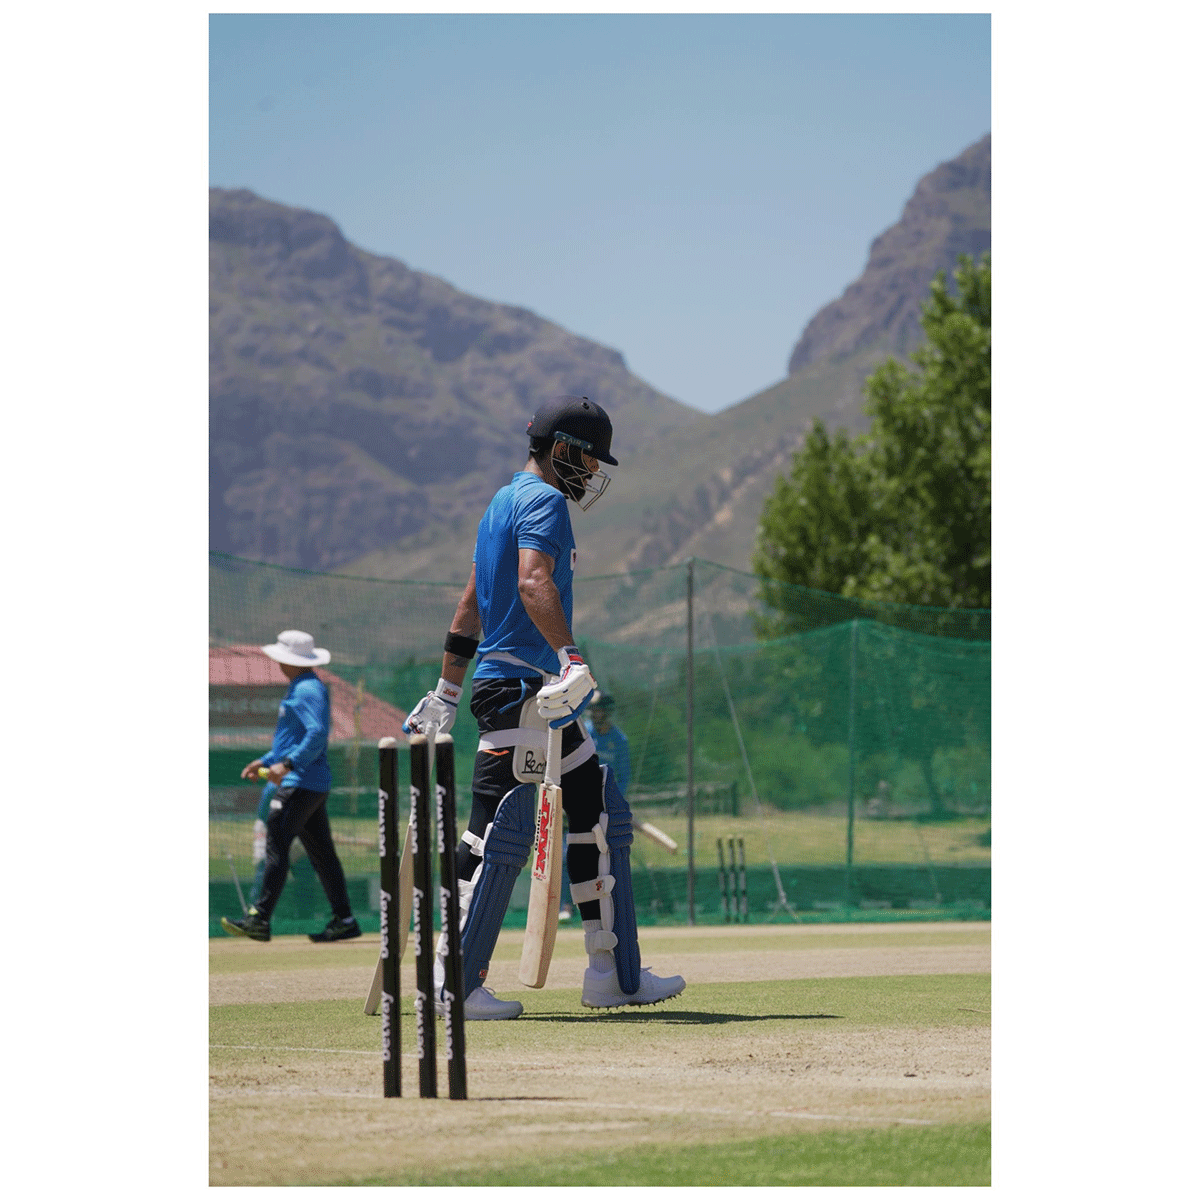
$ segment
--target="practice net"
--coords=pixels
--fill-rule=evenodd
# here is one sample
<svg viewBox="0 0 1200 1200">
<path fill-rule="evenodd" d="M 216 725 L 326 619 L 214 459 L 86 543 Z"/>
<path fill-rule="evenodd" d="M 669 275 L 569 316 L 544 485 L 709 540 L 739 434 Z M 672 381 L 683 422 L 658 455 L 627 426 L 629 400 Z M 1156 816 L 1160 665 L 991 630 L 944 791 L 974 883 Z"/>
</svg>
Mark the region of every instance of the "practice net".
<svg viewBox="0 0 1200 1200">
<path fill-rule="evenodd" d="M 647 925 L 779 920 L 895 920 L 990 916 L 990 613 L 876 604 L 786 585 L 699 560 L 655 570 L 576 580 L 574 632 L 629 744 L 629 800 L 636 816 L 675 840 L 675 851 L 639 834 L 632 850 L 638 919 Z M 262 787 L 239 781 L 241 766 L 268 748 L 286 681 L 259 649 L 285 628 L 306 629 L 333 658 L 319 673 L 330 686 L 332 703 L 330 820 L 361 925 L 378 930 L 377 741 L 388 734 L 401 744 L 401 779 L 408 777 L 400 721 L 439 677 L 442 641 L 462 583 L 376 580 L 278 567 L 210 554 L 210 934 L 250 896 L 255 874 L 254 823 Z M 298 843 L 293 849 L 292 874 L 272 922 L 280 934 L 317 929 L 329 918 L 327 901 Z M 460 831 L 465 826 L 477 730 L 465 703 L 454 726 Z M 506 922 L 523 925 L 527 872 L 515 892 Z"/>
</svg>

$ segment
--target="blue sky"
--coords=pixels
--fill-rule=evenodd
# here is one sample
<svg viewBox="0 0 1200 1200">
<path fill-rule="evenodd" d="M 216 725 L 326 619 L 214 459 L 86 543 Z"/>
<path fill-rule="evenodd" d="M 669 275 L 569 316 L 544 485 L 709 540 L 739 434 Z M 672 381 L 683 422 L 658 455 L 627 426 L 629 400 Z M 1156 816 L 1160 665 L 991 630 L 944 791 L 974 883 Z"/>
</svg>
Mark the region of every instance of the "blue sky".
<svg viewBox="0 0 1200 1200">
<path fill-rule="evenodd" d="M 210 181 L 329 215 L 353 243 L 442 278 L 474 296 L 524 306 L 576 333 L 622 351 L 630 369 L 658 389 L 697 408 L 716 412 L 779 380 L 806 321 L 861 273 L 871 240 L 896 220 L 920 177 L 991 130 L 991 19 L 985 14 L 883 15 L 505 15 L 231 15 L 210 17 Z"/>
</svg>

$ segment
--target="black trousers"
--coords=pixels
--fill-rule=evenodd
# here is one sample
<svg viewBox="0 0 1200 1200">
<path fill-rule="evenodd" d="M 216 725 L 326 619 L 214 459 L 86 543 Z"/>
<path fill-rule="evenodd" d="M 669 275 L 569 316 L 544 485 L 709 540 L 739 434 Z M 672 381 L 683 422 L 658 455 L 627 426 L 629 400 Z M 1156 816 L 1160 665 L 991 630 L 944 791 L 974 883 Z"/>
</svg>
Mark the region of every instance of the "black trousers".
<svg viewBox="0 0 1200 1200">
<path fill-rule="evenodd" d="M 317 792 L 301 788 L 280 788 L 277 795 L 282 807 L 272 810 L 267 820 L 266 855 L 261 894 L 255 907 L 269 920 L 277 904 L 287 879 L 291 843 L 299 838 L 330 903 L 334 917 L 344 918 L 353 916 L 344 873 L 333 842 L 326 806 L 329 792 Z"/>
<path fill-rule="evenodd" d="M 529 679 L 490 679 L 476 682 L 472 688 L 471 711 L 477 721 L 482 739 L 490 732 L 519 728 L 522 708 L 539 690 L 541 682 Z M 470 832 L 482 839 L 504 796 L 519 784 L 513 772 L 513 747 L 477 751 L 472 786 L 472 810 L 468 825 Z M 570 833 L 591 833 L 603 809 L 603 779 L 598 758 L 595 754 L 561 777 L 563 812 Z M 593 843 L 569 846 L 563 875 L 572 882 L 586 882 L 597 878 L 600 851 Z M 468 844 L 460 842 L 455 855 L 459 879 L 470 879 L 478 863 Z M 582 745 L 586 737 L 577 722 L 562 729 L 562 753 L 564 760 Z M 599 902 L 588 901 L 580 906 L 581 919 L 600 919 Z M 568 890 L 564 879 L 564 899 Z"/>
</svg>

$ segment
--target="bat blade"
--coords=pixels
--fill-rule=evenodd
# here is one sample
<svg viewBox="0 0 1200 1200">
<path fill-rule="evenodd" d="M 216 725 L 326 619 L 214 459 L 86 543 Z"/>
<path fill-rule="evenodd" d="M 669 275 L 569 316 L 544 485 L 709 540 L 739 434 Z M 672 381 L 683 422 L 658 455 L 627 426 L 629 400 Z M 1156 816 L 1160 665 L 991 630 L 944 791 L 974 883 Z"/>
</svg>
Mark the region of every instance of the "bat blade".
<svg viewBox="0 0 1200 1200">
<path fill-rule="evenodd" d="M 644 835 L 663 846 L 671 853 L 676 853 L 679 845 L 667 834 L 653 825 L 634 817 L 633 822 L 634 827 Z"/>
<path fill-rule="evenodd" d="M 364 1014 L 371 1016 L 378 1015 L 382 994 L 383 960 L 379 957 L 364 1006 Z"/>
<path fill-rule="evenodd" d="M 561 789 L 552 783 L 543 782 L 539 787 L 535 836 L 527 923 L 518 976 L 521 983 L 534 989 L 544 986 L 556 939 L 561 885 L 562 857 L 562 822 Z"/>
<path fill-rule="evenodd" d="M 402 844 L 399 872 L 399 908 L 400 926 L 399 955 L 403 957 L 409 934 L 412 913 L 413 893 L 413 850 L 411 824 L 406 829 Z M 379 1011 L 382 993 L 383 973 L 383 958 L 379 957 L 364 1006 L 364 1015 L 376 1015 Z"/>
<path fill-rule="evenodd" d="M 399 954 L 402 959 L 407 943 L 412 916 L 413 900 L 413 832 L 410 824 L 406 829 L 401 849 L 401 857 L 399 871 L 400 931 Z"/>
</svg>

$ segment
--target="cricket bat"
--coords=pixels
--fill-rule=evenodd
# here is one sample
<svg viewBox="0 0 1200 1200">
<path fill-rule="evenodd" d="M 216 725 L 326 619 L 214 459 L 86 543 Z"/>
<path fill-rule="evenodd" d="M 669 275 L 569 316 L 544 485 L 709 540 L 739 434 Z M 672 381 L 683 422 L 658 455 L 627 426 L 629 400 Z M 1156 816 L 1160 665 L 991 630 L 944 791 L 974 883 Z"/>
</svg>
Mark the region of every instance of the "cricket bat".
<svg viewBox="0 0 1200 1200">
<path fill-rule="evenodd" d="M 561 729 L 549 729 L 545 775 L 538 791 L 535 834 L 526 930 L 518 975 L 520 982 L 529 988 L 541 988 L 545 982 L 556 939 L 562 872 L 562 806 L 559 782 L 561 763 Z"/>
<path fill-rule="evenodd" d="M 662 845 L 671 853 L 676 853 L 679 845 L 668 835 L 657 827 L 634 816 L 633 821 L 634 828 L 652 840 Z"/>
<path fill-rule="evenodd" d="M 410 824 L 406 829 L 401 849 L 399 876 L 400 931 L 399 956 L 403 957 L 408 937 L 412 914 L 413 890 L 413 838 Z M 366 1015 L 376 1015 L 379 1011 L 382 993 L 383 973 L 383 960 L 380 956 L 363 1010 Z"/>
</svg>

